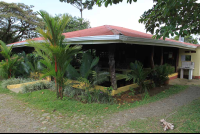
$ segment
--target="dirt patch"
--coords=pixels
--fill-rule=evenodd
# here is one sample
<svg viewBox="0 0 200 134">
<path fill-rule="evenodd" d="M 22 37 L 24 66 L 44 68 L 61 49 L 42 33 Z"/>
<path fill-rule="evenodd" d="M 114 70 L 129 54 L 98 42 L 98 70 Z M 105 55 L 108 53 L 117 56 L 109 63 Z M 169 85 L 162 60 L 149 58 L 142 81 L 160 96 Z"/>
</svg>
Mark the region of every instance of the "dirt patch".
<svg viewBox="0 0 200 134">
<path fill-rule="evenodd" d="M 137 88 L 133 91 L 135 91 L 134 95 L 132 91 L 130 91 L 130 90 L 114 96 L 114 97 L 117 101 L 117 103 L 125 103 L 123 102 L 133 103 L 133 102 L 142 100 L 144 96 L 144 93 L 140 93 L 139 90 L 139 88 Z M 152 88 L 148 90 L 149 95 L 152 96 L 153 96 L 159 93 L 169 89 L 172 85 L 162 85 L 164 86 Z"/>
</svg>

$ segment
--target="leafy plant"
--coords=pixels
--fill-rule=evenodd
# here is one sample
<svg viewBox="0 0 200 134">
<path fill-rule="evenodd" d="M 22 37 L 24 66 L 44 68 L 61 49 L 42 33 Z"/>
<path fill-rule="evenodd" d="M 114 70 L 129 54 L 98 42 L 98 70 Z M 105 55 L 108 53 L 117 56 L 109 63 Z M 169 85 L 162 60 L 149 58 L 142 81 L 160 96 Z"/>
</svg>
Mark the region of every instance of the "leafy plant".
<svg viewBox="0 0 200 134">
<path fill-rule="evenodd" d="M 149 71 L 145 70 L 147 71 L 144 70 L 142 63 L 138 62 L 140 61 L 135 61 L 135 63 L 130 63 L 131 72 L 128 74 L 127 75 L 126 80 L 133 80 L 133 83 L 137 83 L 139 87 L 141 93 L 142 92 L 146 92 L 147 90 L 147 83 L 145 81 L 148 75 L 150 74 L 151 70 Z"/>
<path fill-rule="evenodd" d="M 0 45 L 1 43 L 0 47 L 1 51 L 0 54 L 6 59 L 0 62 L 0 76 L 3 78 L 11 78 L 16 70 L 16 63 L 20 61 L 18 61 L 19 59 L 20 58 L 16 55 L 11 56 L 12 54 L 12 45 L 11 47 L 7 47 L 5 43 L 4 42 L 0 40 Z"/>
<path fill-rule="evenodd" d="M 112 96 L 111 95 L 112 87 L 107 88 L 107 91 L 104 93 L 103 91 L 95 89 L 91 91 L 90 88 L 91 90 L 91 84 L 88 79 L 82 78 L 80 77 L 78 80 L 85 84 L 84 89 L 79 89 L 71 87 L 73 86 L 67 85 L 64 90 L 64 95 L 68 96 L 69 97 L 85 103 L 110 103 L 114 102 L 114 100 Z"/>
<path fill-rule="evenodd" d="M 25 54 L 24 50 L 21 54 L 21 55 L 23 58 L 24 59 L 21 63 L 25 72 L 30 75 L 30 73 L 36 74 L 34 78 L 35 79 L 39 79 L 39 74 L 42 70 L 44 68 L 41 63 L 40 60 L 41 59 L 43 59 L 38 55 L 36 54 L 38 53 L 35 53 Z"/>
<path fill-rule="evenodd" d="M 69 64 L 69 66 L 67 68 L 67 78 L 77 80 L 79 79 L 80 80 L 79 78 L 84 78 L 88 80 L 91 85 L 96 85 L 102 83 L 106 81 L 108 81 L 108 76 L 109 72 L 101 72 L 99 68 L 97 66 L 99 59 L 100 58 L 96 57 L 93 59 L 91 54 L 88 52 L 87 52 L 83 54 L 83 57 L 81 61 L 81 65 L 79 71 L 73 67 L 73 66 Z"/>
<path fill-rule="evenodd" d="M 36 54 L 38 53 L 31 53 L 27 54 L 23 51 L 22 53 L 18 53 L 16 54 L 20 57 L 21 61 L 16 63 L 17 69 L 17 70 L 19 70 L 14 73 L 15 77 L 21 77 L 26 78 L 30 77 L 31 72 L 33 75 L 34 73 L 34 79 L 39 79 L 39 74 L 44 67 L 42 65 L 39 60 L 42 58 Z"/>
<path fill-rule="evenodd" d="M 154 68 L 155 71 L 152 71 L 152 73 L 150 75 L 151 78 L 154 82 L 156 86 L 160 86 L 164 84 L 165 82 L 165 81 L 169 80 L 168 75 L 172 74 L 174 72 L 174 68 L 167 64 L 163 64 L 165 65 L 155 66 L 155 70 Z"/>
<path fill-rule="evenodd" d="M 135 89 L 131 87 L 128 89 L 132 92 L 130 93 L 129 94 L 129 95 L 134 96 L 135 94 Z"/>
</svg>

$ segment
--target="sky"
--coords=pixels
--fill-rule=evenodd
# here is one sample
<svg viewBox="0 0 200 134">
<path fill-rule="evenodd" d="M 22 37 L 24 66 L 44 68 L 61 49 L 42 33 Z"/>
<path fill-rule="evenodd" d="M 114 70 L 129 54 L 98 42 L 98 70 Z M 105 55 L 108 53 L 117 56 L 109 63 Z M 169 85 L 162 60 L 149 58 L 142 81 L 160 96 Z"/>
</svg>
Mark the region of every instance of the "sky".
<svg viewBox="0 0 200 134">
<path fill-rule="evenodd" d="M 108 6 L 107 9 L 104 5 L 100 7 L 99 7 L 95 5 L 92 10 L 87 10 L 86 8 L 83 12 L 83 18 L 89 21 L 91 26 L 91 27 L 95 27 L 105 25 L 111 25 L 123 27 L 143 32 L 146 32 L 144 24 L 139 23 L 138 21 L 143 12 L 153 7 L 153 0 L 140 0 L 136 3 L 128 4 L 127 5 L 126 0 L 123 1 L 125 2 L 116 5 Z M 70 4 L 66 3 L 63 2 L 63 3 L 58 0 L 2 0 L 9 3 L 13 2 L 16 3 L 23 3 L 27 5 L 32 5 L 34 6 L 33 10 L 35 11 L 44 10 L 51 14 L 52 15 L 58 14 L 69 13 L 70 15 L 80 17 L 81 15 L 79 10 Z"/>
<path fill-rule="evenodd" d="M 115 5 L 109 6 L 107 8 L 103 5 L 104 6 L 99 7 L 95 5 L 92 10 L 87 10 L 86 8 L 83 12 L 83 18 L 89 21 L 91 26 L 92 27 L 96 27 L 104 25 L 111 25 L 118 26 L 135 30 L 140 31 L 146 33 L 145 26 L 145 25 L 138 22 L 139 19 L 142 14 L 149 9 L 154 5 L 153 0 L 138 0 L 138 2 L 130 4 L 127 4 L 125 0 L 123 2 Z M 30 6 L 30 5 L 34 5 L 33 11 L 45 10 L 46 11 L 52 15 L 59 14 L 67 13 L 73 16 L 80 17 L 81 15 L 79 10 L 70 4 L 66 3 L 63 2 L 63 3 L 58 0 L 1 0 L 10 3 L 12 2 L 17 3 L 23 3 Z M 200 0 L 198 0 L 197 4 L 198 3 L 200 3 Z"/>
</svg>

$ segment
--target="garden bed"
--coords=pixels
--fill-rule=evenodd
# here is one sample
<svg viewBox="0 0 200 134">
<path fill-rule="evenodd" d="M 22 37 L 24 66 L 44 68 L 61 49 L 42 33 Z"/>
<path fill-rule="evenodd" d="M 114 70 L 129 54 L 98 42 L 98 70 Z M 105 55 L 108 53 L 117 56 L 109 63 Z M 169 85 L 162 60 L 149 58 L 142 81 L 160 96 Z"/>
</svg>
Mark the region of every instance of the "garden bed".
<svg viewBox="0 0 200 134">
<path fill-rule="evenodd" d="M 133 103 L 133 102 L 142 100 L 142 99 L 144 95 L 144 94 L 139 93 L 139 89 L 137 87 L 135 90 L 135 95 L 131 95 L 132 91 L 129 90 L 125 92 L 115 95 L 114 97 L 117 101 L 119 103 L 125 103 L 123 102 Z M 157 87 L 149 89 L 148 92 L 150 96 L 153 96 L 161 92 L 165 92 L 164 91 L 169 89 L 171 86 L 172 85 L 167 85 L 165 86 Z"/>
</svg>

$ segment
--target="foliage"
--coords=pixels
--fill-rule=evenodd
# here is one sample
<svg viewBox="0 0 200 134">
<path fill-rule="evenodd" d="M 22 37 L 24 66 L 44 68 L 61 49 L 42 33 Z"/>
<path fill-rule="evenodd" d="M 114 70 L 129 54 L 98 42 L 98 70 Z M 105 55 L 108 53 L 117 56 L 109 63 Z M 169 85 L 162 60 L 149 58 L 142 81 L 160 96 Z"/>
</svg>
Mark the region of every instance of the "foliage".
<svg viewBox="0 0 200 134">
<path fill-rule="evenodd" d="M 1 86 L 3 87 L 1 88 L 7 88 L 8 85 L 18 84 L 23 83 L 35 81 L 34 79 L 29 78 L 23 79 L 25 78 L 9 78 L 11 79 L 2 80 Z"/>
<path fill-rule="evenodd" d="M 146 31 L 157 34 L 155 36 L 158 40 L 162 35 L 164 40 L 167 36 L 169 39 L 169 35 L 174 36 L 174 32 L 177 35 L 181 35 L 183 38 L 185 35 L 192 34 L 197 34 L 199 31 L 199 20 L 200 14 L 199 16 L 200 9 L 200 5 L 194 2 L 198 1 L 196 0 L 189 0 L 191 1 L 185 0 L 175 0 L 172 2 L 169 0 L 158 0 L 154 1 L 157 2 L 154 6 L 142 15 L 139 21 L 140 23 L 144 23 L 145 25 Z M 193 14 L 192 16 L 190 15 Z"/>
<path fill-rule="evenodd" d="M 18 61 L 19 59 L 20 58 L 16 55 L 11 56 L 12 52 L 12 45 L 11 47 L 7 47 L 5 43 L 4 42 L 0 40 L 0 45 L 1 43 L 0 48 L 1 52 L 0 53 L 5 59 L 6 60 L 2 60 L 0 64 L 0 76 L 3 78 L 11 78 L 16 70 L 16 63 L 20 61 Z"/>
<path fill-rule="evenodd" d="M 66 26 L 64 30 L 64 32 L 69 32 L 81 30 L 91 28 L 90 24 L 91 23 L 83 18 L 78 17 L 74 17 L 68 14 L 67 14 L 69 17 L 70 18 L 69 21 Z M 63 15 L 60 14 L 55 16 L 57 18 L 59 18 Z"/>
<path fill-rule="evenodd" d="M 84 9 L 88 9 L 88 10 L 92 9 L 92 8 L 94 5 L 94 3 L 95 5 L 97 0 L 85 0 L 85 2 L 84 2 L 81 0 L 60 0 L 60 2 L 66 2 L 72 5 L 76 8 L 79 9 L 80 13 L 81 11 L 81 19 L 82 17 L 82 12 Z"/>
<path fill-rule="evenodd" d="M 22 86 L 22 93 L 26 93 L 40 90 L 45 89 L 49 89 L 54 90 L 55 88 L 55 83 L 53 82 L 42 81 L 40 82 L 35 83 L 28 85 L 26 85 Z"/>
<path fill-rule="evenodd" d="M 193 38 L 193 36 L 189 35 L 188 35 L 184 37 L 184 42 L 189 43 L 196 44 L 200 44 L 198 42 L 198 38 Z M 178 35 L 173 38 L 173 39 L 179 41 L 179 36 Z"/>
<path fill-rule="evenodd" d="M 113 97 L 110 94 L 109 88 L 108 88 L 106 93 L 102 92 L 104 91 L 94 89 L 93 91 L 90 91 L 86 89 L 85 90 L 81 89 L 73 88 L 73 87 L 68 85 L 68 86 L 65 87 L 64 91 L 64 95 L 65 95 L 71 98 L 72 99 L 76 99 L 74 100 L 80 101 L 84 103 L 113 103 L 114 101 Z"/>
<path fill-rule="evenodd" d="M 132 92 L 130 93 L 129 94 L 129 95 L 134 96 L 135 94 L 135 89 L 131 87 L 128 89 Z"/>
<path fill-rule="evenodd" d="M 44 20 L 46 28 L 45 30 L 40 29 L 40 28 L 36 30 L 44 37 L 44 42 L 41 43 L 33 41 L 29 42 L 28 46 L 34 47 L 37 54 L 43 58 L 43 59 L 39 61 L 46 67 L 42 72 L 44 74 L 43 77 L 50 76 L 54 77 L 55 82 L 56 84 L 57 98 L 63 99 L 63 94 L 64 84 L 66 80 L 65 78 L 64 80 L 64 76 L 66 69 L 72 58 L 71 57 L 76 54 L 79 53 L 82 47 L 79 45 L 72 46 L 68 45 L 65 45 L 64 42 L 65 36 L 63 35 L 62 34 L 69 20 L 69 16 L 67 14 L 63 14 L 61 18 L 50 16 L 47 12 L 43 11 L 40 11 L 39 13 L 43 20 Z"/>
<path fill-rule="evenodd" d="M 164 41 L 167 36 L 169 39 L 169 35 L 174 36 L 174 34 L 179 35 L 183 37 L 186 35 L 195 34 L 199 33 L 199 29 L 200 21 L 199 22 L 200 14 L 200 4 L 197 3 L 197 0 L 153 0 L 155 3 L 152 8 L 147 11 L 146 11 L 140 16 L 139 23 L 141 23 L 145 24 L 145 26 L 146 32 L 150 32 L 151 34 L 155 34 L 153 37 L 157 39 L 161 38 L 163 36 Z M 97 3 L 100 7 L 104 2 L 106 7 L 110 4 L 110 5 L 114 4 L 118 4 L 124 0 L 113 0 L 115 1 L 107 0 L 98 0 Z M 127 3 L 137 2 L 137 0 L 127 0 Z"/>
<path fill-rule="evenodd" d="M 71 18 L 66 27 L 64 31 L 65 32 L 69 32 L 81 30 L 91 28 L 90 23 L 90 22 L 82 18 L 76 17 L 71 17 Z"/>
<path fill-rule="evenodd" d="M 126 80 L 133 80 L 133 83 L 137 83 L 140 89 L 140 92 L 147 91 L 147 85 L 145 81 L 147 77 L 150 73 L 152 71 L 147 71 L 147 70 L 145 71 L 141 62 L 137 61 L 134 62 L 136 63 L 130 63 L 131 72 L 128 74 L 127 75 Z"/>
<path fill-rule="evenodd" d="M 124 0 L 116 0 L 112 1 L 108 0 L 97 0 L 97 2 L 96 2 L 98 6 L 101 6 L 104 2 L 105 7 L 107 7 L 110 3 L 110 5 L 115 4 L 117 4 L 123 1 Z M 131 4 L 133 2 L 131 1 L 136 2 L 137 2 L 137 0 L 126 0 L 128 1 L 126 2 Z"/>
<path fill-rule="evenodd" d="M 21 62 L 21 66 L 23 67 L 21 67 L 24 73 L 25 72 L 29 77 L 31 73 L 36 74 L 38 74 L 35 77 L 35 79 L 39 79 L 39 74 L 43 69 L 44 67 L 42 65 L 40 61 L 43 58 L 41 57 L 35 53 L 25 54 L 24 50 L 22 53 L 18 54 L 19 56 L 23 57 L 22 59 L 24 60 Z"/>
<path fill-rule="evenodd" d="M 83 54 L 83 57 L 81 61 L 81 65 L 79 71 L 79 72 L 71 65 L 69 64 L 68 68 L 67 66 L 67 78 L 77 80 L 77 79 L 81 80 L 81 78 L 87 79 L 91 85 L 96 85 L 102 83 L 106 81 L 108 81 L 108 74 L 110 73 L 106 72 L 100 72 L 99 67 L 98 69 L 97 65 L 99 61 L 99 59 L 98 57 L 92 58 L 92 55 L 88 52 L 87 52 Z"/>
<path fill-rule="evenodd" d="M 154 82 L 156 86 L 160 86 L 164 84 L 166 80 L 169 80 L 168 75 L 169 75 L 175 72 L 174 67 L 171 66 L 167 64 L 163 64 L 165 65 L 155 66 L 155 68 L 153 72 L 152 70 L 151 77 L 151 78 Z"/>
<path fill-rule="evenodd" d="M 35 31 L 36 27 L 42 27 L 43 25 L 43 23 L 39 17 L 37 17 L 37 13 L 32 11 L 33 6 L 29 6 L 22 3 L 8 3 L 1 1 L 0 4 L 0 40 L 4 41 L 7 44 L 19 41 L 26 39 L 35 38 L 33 37 L 37 37 L 40 35 L 36 32 Z"/>
</svg>

